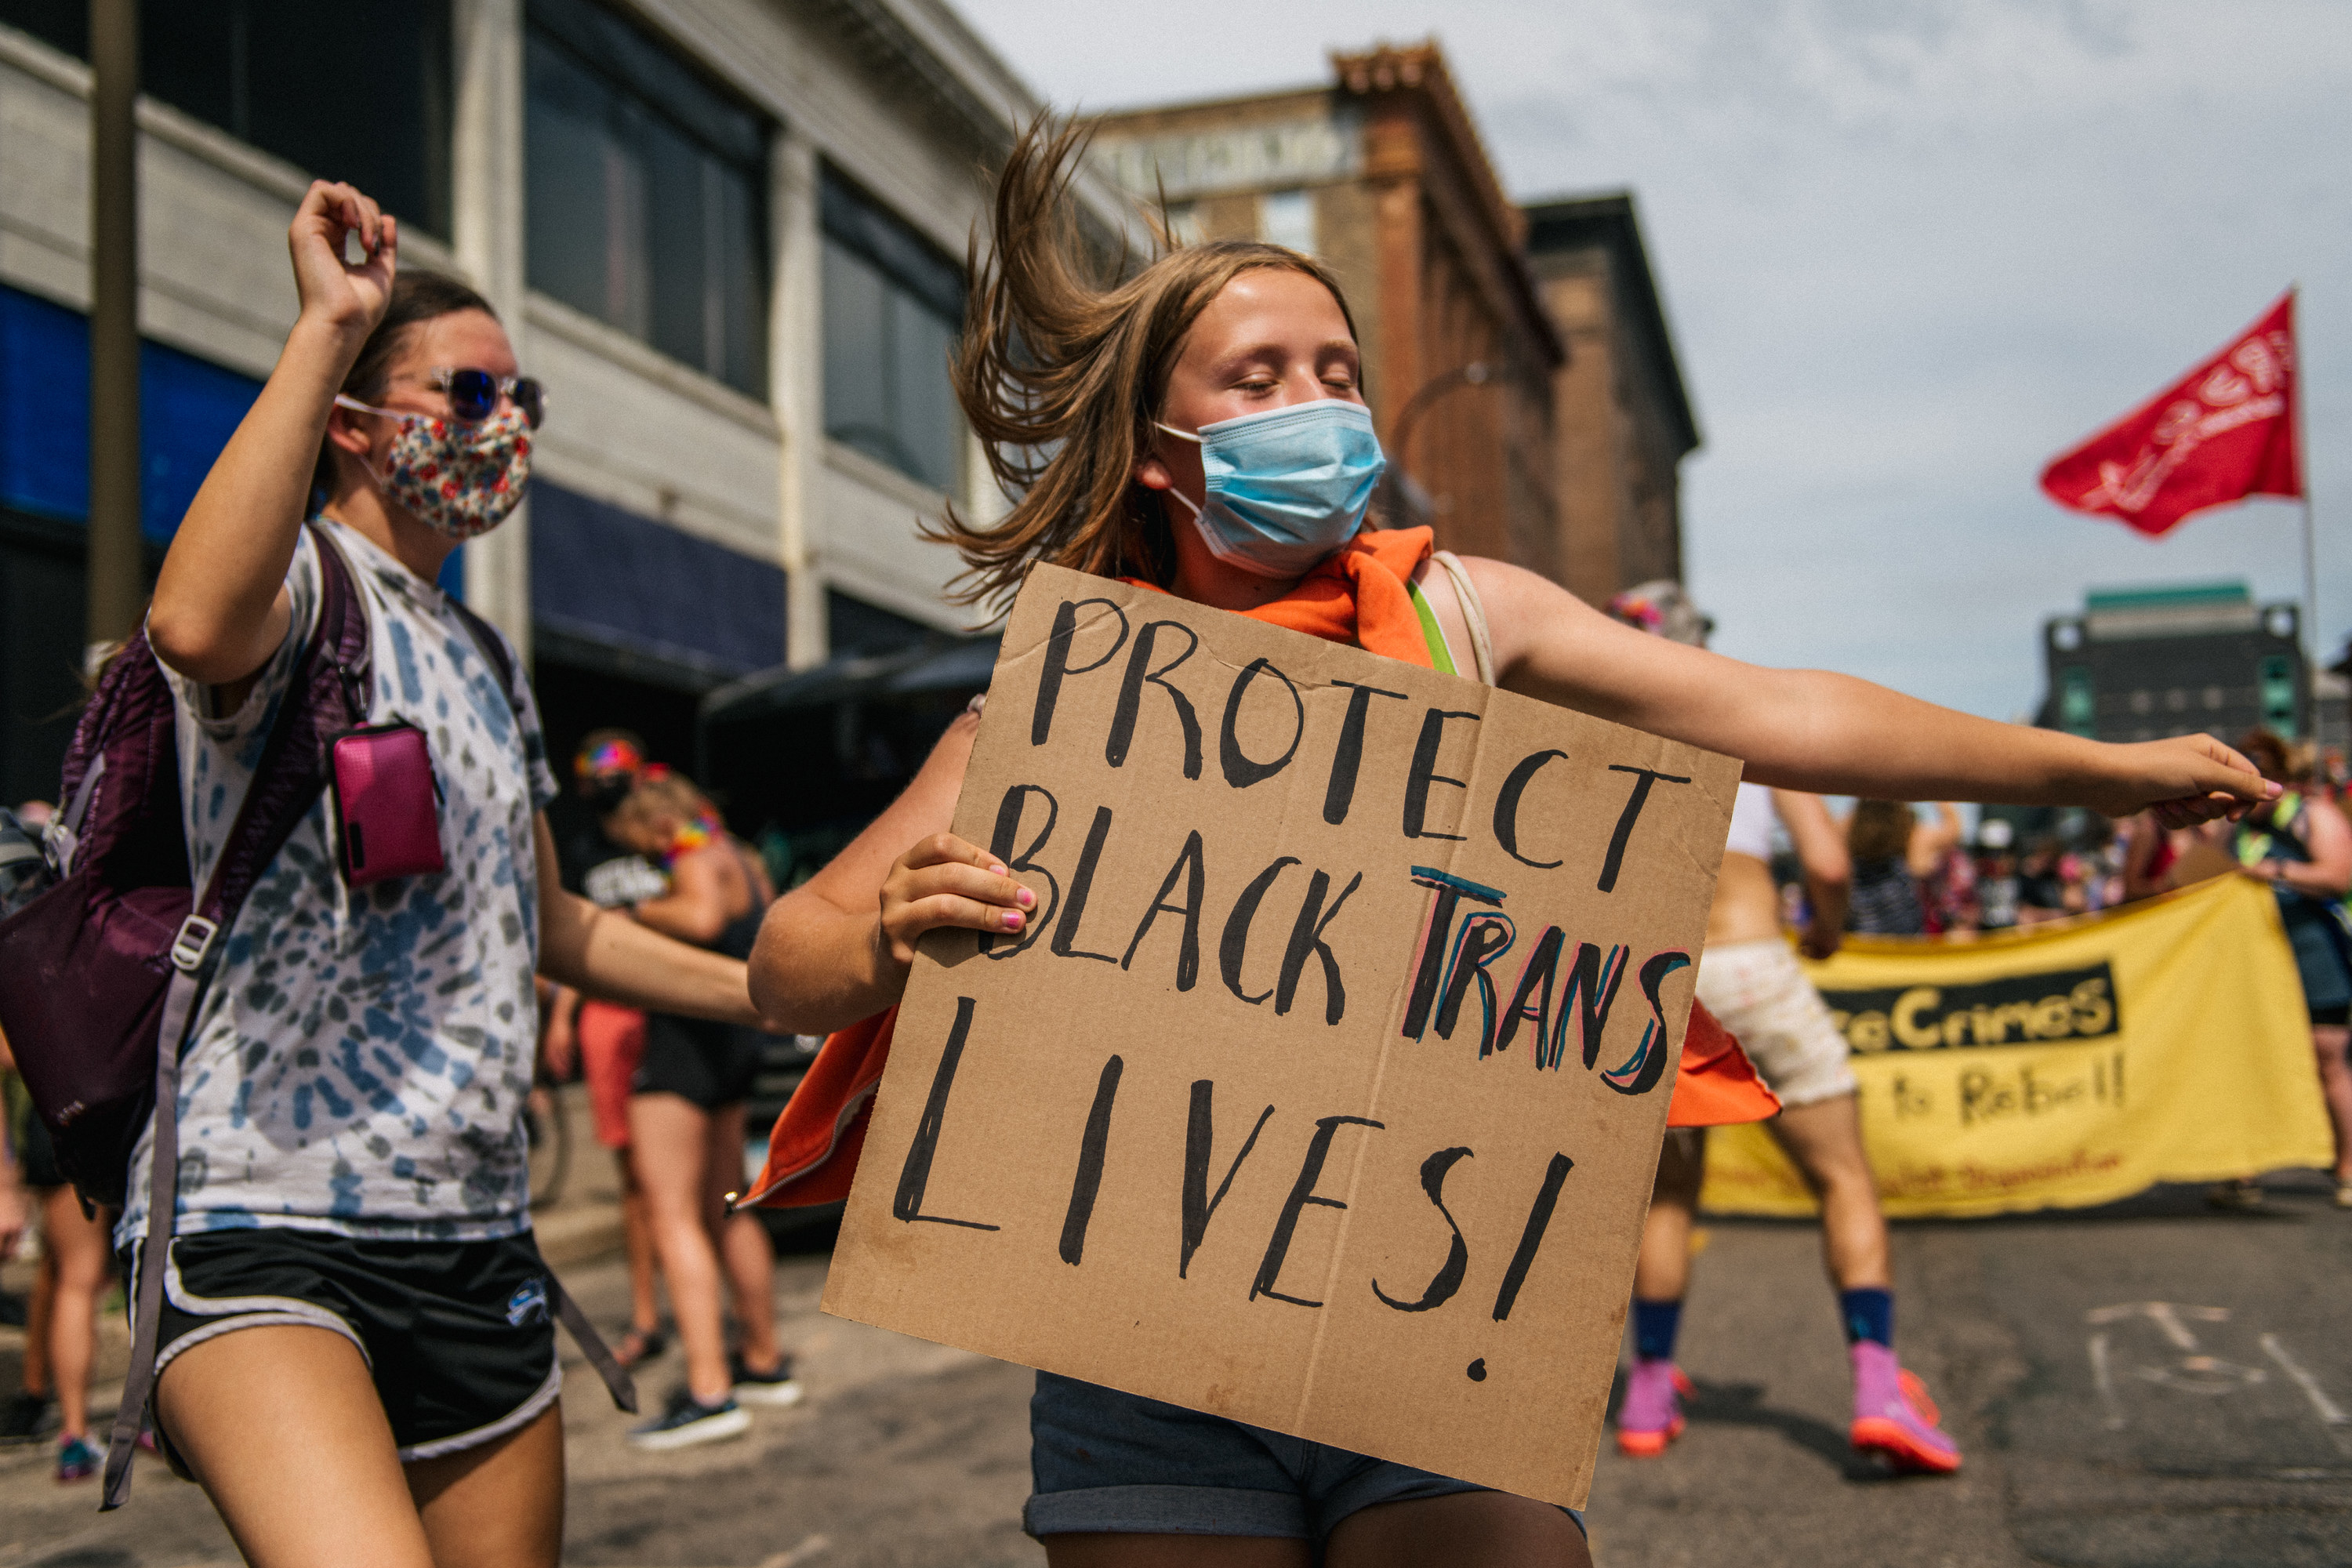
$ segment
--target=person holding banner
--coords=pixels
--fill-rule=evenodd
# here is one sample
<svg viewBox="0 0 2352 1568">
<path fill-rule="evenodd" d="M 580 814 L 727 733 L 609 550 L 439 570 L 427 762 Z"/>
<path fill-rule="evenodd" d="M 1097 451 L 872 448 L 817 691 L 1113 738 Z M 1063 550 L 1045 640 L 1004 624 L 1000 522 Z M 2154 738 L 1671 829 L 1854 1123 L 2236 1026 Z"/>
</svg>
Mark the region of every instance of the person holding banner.
<svg viewBox="0 0 2352 1568">
<path fill-rule="evenodd" d="M 2352 1045 L 2352 934 L 2347 934 L 2345 898 L 2352 889 L 2352 826 L 2334 801 L 2315 797 L 2305 784 L 2250 812 L 2236 826 L 2231 848 L 2244 873 L 2273 887 L 2303 985 L 2322 1088 L 2335 1135 L 2334 1200 L 2337 1207 L 2352 1208 L 2352 1065 L 2347 1065 L 2347 1045 Z M 2285 784 L 2294 775 L 2286 743 L 2272 731 L 2259 729 L 2245 736 L 2241 745 L 2267 778 Z M 2250 1177 L 2221 1184 L 2211 1194 L 2218 1207 L 2252 1208 L 2263 1204 L 2261 1189 Z"/>
<path fill-rule="evenodd" d="M 1086 135 L 1040 119 L 1019 140 L 999 176 L 988 250 L 977 259 L 956 378 L 961 404 L 1013 508 L 993 523 L 949 513 L 936 530 L 969 563 L 967 600 L 1008 601 L 1035 562 L 1129 579 L 1200 603 L 1438 670 L 1474 670 L 1504 688 L 1746 760 L 1752 778 L 1779 788 L 1885 796 L 2084 802 L 2117 814 L 2156 804 L 2169 820 L 2189 823 L 2239 811 L 2270 792 L 2237 753 L 2203 736 L 2126 747 L 1977 720 L 1837 675 L 1762 669 L 1633 632 L 1536 574 L 1499 562 L 1435 557 L 1428 529 L 1360 531 L 1383 461 L 1363 391 L 1356 329 L 1338 279 L 1310 256 L 1255 241 L 1216 241 L 1173 248 L 1124 279 L 1103 278 L 1065 199 Z M 1564 1509 L 1043 1373 L 1032 1410 L 1034 1490 L 1024 1521 L 1056 1568 L 1114 1564 L 1587 1563 L 1580 1521 Z M 979 721 L 970 714 L 953 722 L 909 787 L 843 854 L 771 911 L 753 958 L 753 991 L 767 1016 L 795 1031 L 845 1030 L 898 1003 L 924 933 L 941 929 L 1021 932 L 1036 900 L 1001 859 L 949 831 Z"/>
</svg>

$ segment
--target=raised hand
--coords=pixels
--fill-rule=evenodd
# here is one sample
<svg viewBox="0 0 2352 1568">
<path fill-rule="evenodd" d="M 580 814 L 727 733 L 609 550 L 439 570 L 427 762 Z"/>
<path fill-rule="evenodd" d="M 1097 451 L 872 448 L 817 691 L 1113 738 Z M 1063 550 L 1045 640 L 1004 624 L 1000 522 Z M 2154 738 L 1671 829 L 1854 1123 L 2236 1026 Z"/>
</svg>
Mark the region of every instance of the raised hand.
<svg viewBox="0 0 2352 1568">
<path fill-rule="evenodd" d="M 396 268 L 398 224 L 375 203 L 348 184 L 314 181 L 303 198 L 288 233 L 302 316 L 333 328 L 355 345 L 370 332 L 385 312 Z M 347 259 L 347 237 L 356 236 L 363 255 L 357 264 Z"/>
<path fill-rule="evenodd" d="M 926 837 L 891 864 L 881 889 L 878 940 L 891 963 L 902 971 L 913 962 L 919 937 L 935 928 L 957 928 L 999 933 L 1020 932 L 1036 896 L 1008 874 L 1006 867 L 990 854 L 947 832 Z"/>
<path fill-rule="evenodd" d="M 2282 786 L 2267 780 L 2240 753 L 2209 736 L 2200 734 L 2109 748 L 2116 763 L 2112 778 L 2087 803 L 2111 816 L 2123 817 L 2148 808 L 2167 829 L 2188 827 L 2226 817 L 2236 821 L 2253 806 L 2280 794 Z"/>
</svg>

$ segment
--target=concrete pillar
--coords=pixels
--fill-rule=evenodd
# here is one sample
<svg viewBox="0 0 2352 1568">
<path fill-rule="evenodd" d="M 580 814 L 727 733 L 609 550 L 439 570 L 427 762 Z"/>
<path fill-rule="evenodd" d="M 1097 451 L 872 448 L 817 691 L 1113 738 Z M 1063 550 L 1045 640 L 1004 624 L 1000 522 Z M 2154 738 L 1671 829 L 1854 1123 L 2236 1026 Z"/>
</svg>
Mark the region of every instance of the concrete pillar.
<svg viewBox="0 0 2352 1568">
<path fill-rule="evenodd" d="M 134 0 L 92 0 L 89 9 L 91 63 L 91 305 L 89 320 L 90 476 L 87 543 L 86 638 L 95 654 L 99 645 L 126 639 L 137 630 L 145 603 L 142 553 L 142 482 L 137 228 L 137 133 L 133 109 L 139 88 L 139 8 Z"/>
<path fill-rule="evenodd" d="M 498 312 L 527 372 L 530 357 L 525 321 L 523 0 L 457 0 L 453 9 L 455 91 L 452 132 L 452 247 L 459 266 Z M 501 526 L 464 547 L 465 596 L 469 605 L 505 632 L 529 663 L 530 658 L 530 507 L 527 500 Z"/>
<path fill-rule="evenodd" d="M 818 159 L 813 142 L 788 128 L 778 132 L 772 144 L 771 203 L 774 263 L 770 311 L 771 402 L 782 436 L 779 463 L 781 551 L 786 579 L 786 660 L 795 668 L 814 668 L 829 658 L 829 627 L 823 564 L 822 495 L 824 479 L 823 347 Z"/>
</svg>

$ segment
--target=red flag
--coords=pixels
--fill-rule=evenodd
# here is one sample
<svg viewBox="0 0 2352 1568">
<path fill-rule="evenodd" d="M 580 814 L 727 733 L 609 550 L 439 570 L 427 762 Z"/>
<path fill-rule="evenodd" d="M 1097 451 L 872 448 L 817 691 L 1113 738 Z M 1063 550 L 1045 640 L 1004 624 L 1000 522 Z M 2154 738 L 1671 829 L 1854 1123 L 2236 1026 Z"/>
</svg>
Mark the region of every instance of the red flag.
<svg viewBox="0 0 2352 1568">
<path fill-rule="evenodd" d="M 2134 413 L 2049 464 L 2040 479 L 2042 489 L 2062 506 L 2110 516 L 2151 537 L 2160 536 L 2194 512 L 2258 495 L 2295 498 L 2304 494 L 2297 450 L 2293 290 L 2235 341 Z"/>
</svg>

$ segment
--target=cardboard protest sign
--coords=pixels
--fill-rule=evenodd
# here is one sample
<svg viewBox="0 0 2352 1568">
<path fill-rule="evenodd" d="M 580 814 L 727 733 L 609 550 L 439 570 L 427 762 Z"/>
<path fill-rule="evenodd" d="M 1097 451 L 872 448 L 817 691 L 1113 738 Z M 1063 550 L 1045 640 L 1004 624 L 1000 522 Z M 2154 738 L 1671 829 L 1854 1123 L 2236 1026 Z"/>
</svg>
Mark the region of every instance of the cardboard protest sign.
<svg viewBox="0 0 2352 1568">
<path fill-rule="evenodd" d="M 1016 602 L 954 823 L 1039 894 L 1021 939 L 934 931 L 910 979 L 824 1303 L 830 1312 L 1528 1496 L 1581 1505 L 1593 1462 L 1739 763 L 1524 698 L 1105 579 L 1040 566 Z"/>
</svg>

